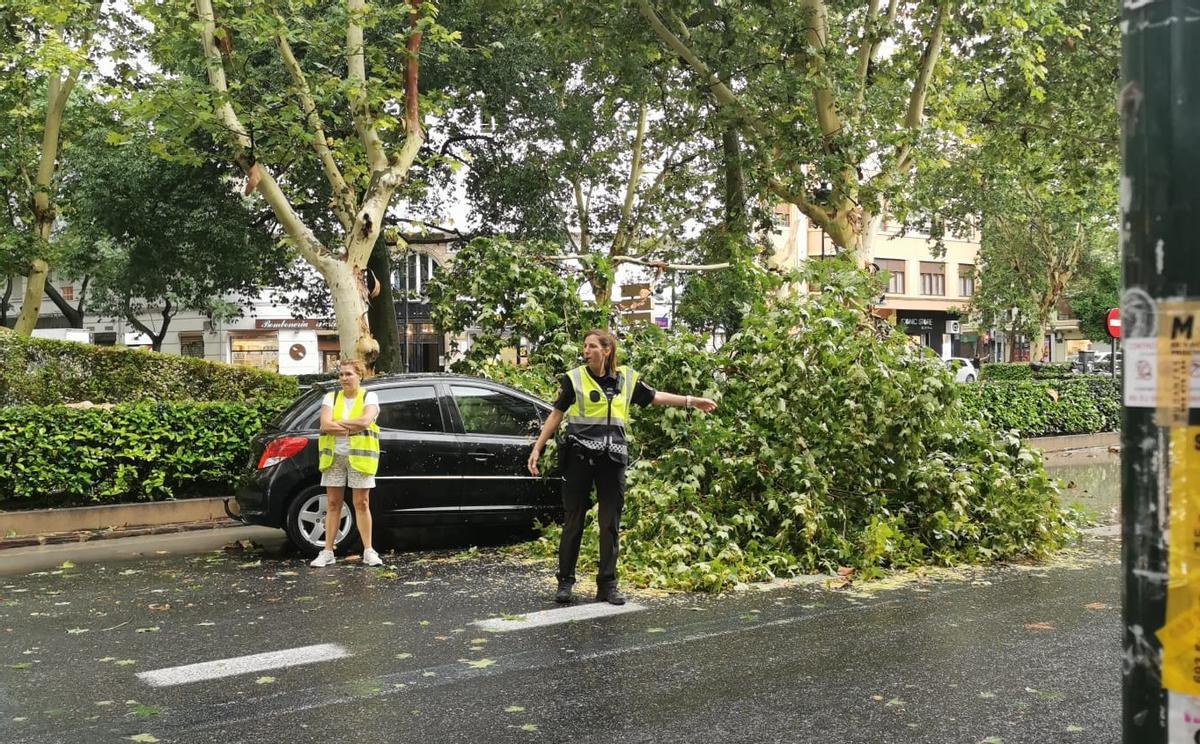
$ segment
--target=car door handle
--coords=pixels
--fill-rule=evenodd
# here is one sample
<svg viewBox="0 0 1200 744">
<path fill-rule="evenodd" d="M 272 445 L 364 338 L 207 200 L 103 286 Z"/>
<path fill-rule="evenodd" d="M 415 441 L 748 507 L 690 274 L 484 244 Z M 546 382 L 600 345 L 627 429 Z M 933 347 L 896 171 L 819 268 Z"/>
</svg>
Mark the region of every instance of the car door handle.
<svg viewBox="0 0 1200 744">
<path fill-rule="evenodd" d="M 494 453 L 488 452 L 470 452 L 468 455 L 477 461 L 484 462 L 495 457 Z"/>
</svg>

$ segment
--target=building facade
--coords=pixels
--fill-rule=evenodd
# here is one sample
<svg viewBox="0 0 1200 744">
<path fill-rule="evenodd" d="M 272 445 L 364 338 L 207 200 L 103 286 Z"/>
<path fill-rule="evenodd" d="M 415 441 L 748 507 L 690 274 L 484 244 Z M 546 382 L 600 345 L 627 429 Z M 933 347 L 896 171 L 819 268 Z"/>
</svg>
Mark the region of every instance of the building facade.
<svg viewBox="0 0 1200 744">
<path fill-rule="evenodd" d="M 248 300 L 236 299 L 242 310 L 240 317 L 223 322 L 211 320 L 200 312 L 181 310 L 171 320 L 161 346 L 162 352 L 258 368 L 291 375 L 335 372 L 341 352 L 333 318 L 294 317 L 289 306 L 275 301 L 269 291 Z M 397 321 L 409 369 L 415 372 L 442 370 L 446 363 L 446 338 L 433 329 L 429 303 L 424 294 L 425 285 L 451 258 L 448 244 L 433 244 L 401 254 L 393 268 L 392 281 Z M 99 345 L 150 348 L 151 340 L 126 321 L 85 314 L 83 326 L 91 343 Z M 49 299 L 43 300 L 34 336 L 66 338 L 69 321 Z M 75 281 L 52 275 L 49 280 L 66 301 L 74 302 L 81 287 Z M 157 331 L 161 326 L 162 316 L 152 311 L 138 317 L 140 322 Z M 22 297 L 23 279 L 17 276 L 11 296 Z M 14 323 L 17 307 L 9 310 L 8 325 Z M 78 333 L 70 333 L 69 338 L 78 339 Z"/>
</svg>

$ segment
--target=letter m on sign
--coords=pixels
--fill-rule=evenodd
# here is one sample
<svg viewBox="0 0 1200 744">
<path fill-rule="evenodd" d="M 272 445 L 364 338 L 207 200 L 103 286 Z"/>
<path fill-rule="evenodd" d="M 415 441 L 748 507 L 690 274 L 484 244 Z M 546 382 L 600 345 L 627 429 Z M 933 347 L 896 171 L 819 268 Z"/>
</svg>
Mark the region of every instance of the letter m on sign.
<svg viewBox="0 0 1200 744">
<path fill-rule="evenodd" d="M 1186 334 L 1187 339 L 1192 339 L 1195 319 L 1195 315 L 1188 315 L 1183 317 L 1177 317 L 1173 318 L 1171 333 L 1171 338 L 1175 339 Z"/>
</svg>

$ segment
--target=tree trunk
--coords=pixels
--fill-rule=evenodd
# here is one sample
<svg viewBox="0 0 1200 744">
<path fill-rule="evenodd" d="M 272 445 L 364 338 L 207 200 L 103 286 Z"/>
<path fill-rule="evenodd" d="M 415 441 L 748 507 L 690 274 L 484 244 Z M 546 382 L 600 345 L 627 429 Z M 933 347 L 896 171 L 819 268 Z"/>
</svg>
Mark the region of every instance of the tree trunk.
<svg viewBox="0 0 1200 744">
<path fill-rule="evenodd" d="M 83 322 L 84 318 L 82 298 L 79 308 L 74 307 L 69 303 L 65 299 L 52 284 L 47 283 L 44 288 L 45 293 L 67 320 L 71 328 L 83 328 Z"/>
<path fill-rule="evenodd" d="M 17 317 L 13 330 L 21 335 L 30 336 L 37 323 L 44 290 L 49 271 L 49 266 L 45 260 L 39 258 L 32 260 L 26 280 L 21 309 Z"/>
<path fill-rule="evenodd" d="M 728 125 L 722 133 L 722 143 L 724 174 L 724 197 L 725 227 L 729 233 L 739 233 L 744 232 L 746 196 L 740 142 L 736 130 Z"/>
<path fill-rule="evenodd" d="M 391 276 L 392 266 L 388 247 L 381 237 L 376 243 L 367 264 L 367 268 L 374 275 L 379 292 L 370 302 L 368 314 L 369 324 L 375 338 L 379 345 L 379 354 L 374 365 L 375 373 L 402 372 L 401 344 L 399 334 Z"/>
<path fill-rule="evenodd" d="M 11 297 L 14 283 L 13 277 L 11 275 L 6 278 L 6 285 L 4 293 L 0 300 L 0 326 L 7 326 L 8 320 L 9 301 Z"/>
<path fill-rule="evenodd" d="M 362 292 L 361 267 L 352 267 L 346 262 L 335 258 L 321 263 L 320 269 L 331 294 L 339 339 L 339 345 L 343 358 L 357 358 L 369 365 L 373 363 L 378 352 L 378 345 L 370 334 L 367 318 L 367 309 Z"/>
</svg>

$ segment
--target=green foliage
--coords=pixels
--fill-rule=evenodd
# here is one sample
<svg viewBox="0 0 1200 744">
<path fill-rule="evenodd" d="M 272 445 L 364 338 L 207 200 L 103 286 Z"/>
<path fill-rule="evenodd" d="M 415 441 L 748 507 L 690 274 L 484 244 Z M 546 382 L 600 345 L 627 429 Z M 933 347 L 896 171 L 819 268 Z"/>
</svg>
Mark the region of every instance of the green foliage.
<svg viewBox="0 0 1200 744">
<path fill-rule="evenodd" d="M 477 329 L 460 370 L 471 370 L 495 358 L 501 349 L 523 339 L 531 360 L 558 364 L 577 355 L 582 333 L 600 322 L 602 312 L 581 302 L 577 286 L 546 258 L 555 251 L 552 245 L 541 243 L 514 243 L 505 238 L 478 238 L 457 252 L 450 268 L 436 275 L 427 286 L 435 326 L 457 338 L 468 329 Z"/>
<path fill-rule="evenodd" d="M 287 255 L 262 225 L 231 183 L 232 169 L 209 163 L 192 167 L 157 157 L 146 135 L 121 136 L 121 143 L 114 146 L 101 130 L 82 140 L 63 176 L 68 192 L 69 246 L 60 264 L 67 276 L 89 277 L 88 310 L 103 317 L 127 319 L 159 345 L 175 312 L 182 310 L 208 311 L 214 299 L 234 293 L 249 296 L 271 280 L 274 269 L 288 263 Z M 161 312 L 163 320 L 152 329 L 138 317 L 149 310 Z"/>
<path fill-rule="evenodd" d="M 237 473 L 248 461 L 250 440 L 266 422 L 290 403 L 288 399 L 266 399 L 255 403 L 143 402 L 82 410 L 55 406 L 11 406 L 0 409 L 0 493 L 15 507 L 28 500 L 38 507 L 59 507 L 118 502 L 148 501 L 231 492 Z"/>
<path fill-rule="evenodd" d="M 1103 247 L 1085 256 L 1080 268 L 1079 277 L 1067 293 L 1072 312 L 1078 319 L 1080 331 L 1089 340 L 1108 342 L 1110 338 L 1107 332 L 1106 316 L 1109 310 L 1120 306 L 1121 277 L 1120 268 L 1116 259 L 1116 244 Z"/>
<path fill-rule="evenodd" d="M 653 329 L 626 341 L 630 362 L 657 389 L 709 396 L 720 402 L 717 412 L 707 416 L 675 408 L 643 409 L 635 414 L 633 428 L 635 462 L 629 467 L 622 574 L 643 585 L 683 589 L 715 590 L 740 582 L 853 565 L 869 576 L 883 569 L 1043 556 L 1063 543 L 1071 530 L 1037 452 L 1022 446 L 1016 435 L 1000 434 L 964 415 L 961 390 L 940 361 L 912 346 L 902 334 L 880 329 L 865 309 L 875 289 L 855 275 L 851 282 L 830 273 L 818 295 L 788 298 L 746 317 L 741 331 L 716 353 L 706 352 L 700 336 L 664 334 Z M 553 547 L 553 530 L 539 545 Z"/>
<path fill-rule="evenodd" d="M 178 356 L 157 354 L 139 350 L 113 349 L 71 342 L 28 338 L 0 331 L 0 406 L 27 405 L 49 405 L 89 400 L 95 403 L 120 403 L 145 400 L 158 401 L 196 400 L 201 401 L 249 401 L 293 397 L 298 393 L 294 378 L 249 368 Z"/>
<path fill-rule="evenodd" d="M 962 392 L 964 417 L 978 420 L 997 430 L 1018 432 L 1022 437 L 1079 434 L 1119 430 L 1122 409 L 1119 383 L 1104 375 L 1085 375 L 1052 380 L 1016 379 L 967 386 Z M 985 365 L 984 370 L 996 365 Z"/>
<path fill-rule="evenodd" d="M 1066 363 L 1039 364 L 1032 365 L 1027 363 L 988 363 L 983 365 L 980 371 L 980 380 L 986 382 L 1069 378 L 1074 374 L 1070 364 Z"/>
</svg>

